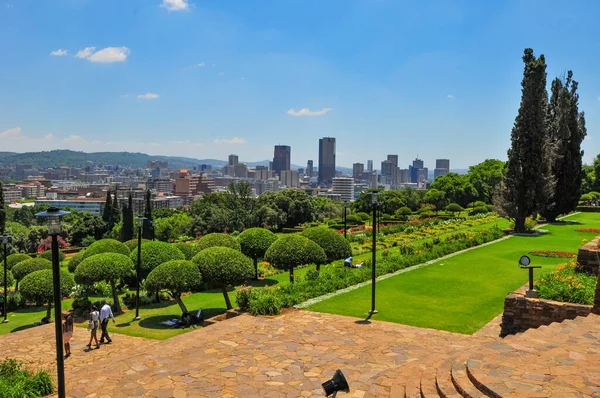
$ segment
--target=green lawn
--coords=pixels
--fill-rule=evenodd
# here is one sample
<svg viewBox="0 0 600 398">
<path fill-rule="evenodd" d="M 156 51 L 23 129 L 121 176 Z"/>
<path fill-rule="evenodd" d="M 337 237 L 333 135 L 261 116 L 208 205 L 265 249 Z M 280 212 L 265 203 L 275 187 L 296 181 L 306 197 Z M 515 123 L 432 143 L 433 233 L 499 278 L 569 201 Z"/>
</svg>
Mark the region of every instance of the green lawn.
<svg viewBox="0 0 600 398">
<path fill-rule="evenodd" d="M 474 333 L 496 316 L 502 312 L 505 295 L 526 283 L 528 279 L 527 271 L 518 268 L 517 262 L 520 256 L 534 250 L 548 250 L 576 252 L 583 239 L 591 239 L 595 234 L 575 232 L 580 228 L 592 228 L 600 225 L 600 213 L 580 213 L 567 218 L 582 224 L 559 224 L 543 226 L 550 233 L 535 237 L 514 237 L 449 258 L 440 262 L 377 282 L 377 296 L 376 307 L 379 312 L 373 319 L 463 333 Z M 309 310 L 360 317 L 366 317 L 371 305 L 371 285 L 364 287 L 313 305 Z M 542 270 L 536 270 L 536 274 L 551 270 L 566 259 L 532 257 L 532 264 L 544 266 Z"/>
</svg>

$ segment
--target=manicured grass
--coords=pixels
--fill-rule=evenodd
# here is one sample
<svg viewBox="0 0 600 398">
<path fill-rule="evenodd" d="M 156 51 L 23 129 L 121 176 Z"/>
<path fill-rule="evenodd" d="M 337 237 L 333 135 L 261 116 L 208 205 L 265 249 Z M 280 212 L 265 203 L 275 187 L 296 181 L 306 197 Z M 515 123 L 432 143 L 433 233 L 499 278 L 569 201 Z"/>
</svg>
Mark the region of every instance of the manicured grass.
<svg viewBox="0 0 600 398">
<path fill-rule="evenodd" d="M 582 243 L 582 239 L 589 239 L 589 234 L 575 232 L 577 228 L 594 227 L 600 225 L 600 213 L 580 213 L 567 218 L 582 224 L 559 224 L 543 226 L 550 233 L 535 237 L 512 237 L 504 241 L 481 247 L 422 268 L 401 274 L 377 283 L 377 296 L 376 307 L 379 312 L 373 319 L 470 334 L 478 330 L 502 311 L 505 295 L 526 283 L 528 279 L 527 271 L 518 268 L 517 262 L 520 256 L 534 250 L 551 250 L 575 252 Z M 360 317 L 366 317 L 371 305 L 371 286 L 369 285 L 311 306 L 309 310 Z M 553 269 L 566 259 L 532 257 L 532 263 L 543 267 L 536 275 Z"/>
</svg>

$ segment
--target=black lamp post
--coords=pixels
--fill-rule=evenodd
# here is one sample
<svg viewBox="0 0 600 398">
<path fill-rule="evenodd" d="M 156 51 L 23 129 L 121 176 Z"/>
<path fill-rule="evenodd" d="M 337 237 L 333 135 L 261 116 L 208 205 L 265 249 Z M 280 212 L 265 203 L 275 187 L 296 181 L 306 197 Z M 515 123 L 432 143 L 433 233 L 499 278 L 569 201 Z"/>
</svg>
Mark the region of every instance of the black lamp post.
<svg viewBox="0 0 600 398">
<path fill-rule="evenodd" d="M 519 264 L 520 268 L 524 269 L 528 269 L 529 275 L 529 288 L 526 292 L 526 297 L 531 298 L 537 298 L 538 294 L 534 287 L 534 277 L 533 268 L 541 268 L 541 266 L 534 266 L 530 265 L 531 261 L 528 256 L 524 255 L 519 260 Z"/>
<path fill-rule="evenodd" d="M 372 203 L 373 207 L 373 216 L 372 239 L 372 302 L 371 309 L 368 313 L 372 315 L 378 312 L 375 308 L 376 288 L 376 235 L 377 231 L 376 228 L 377 218 L 378 196 L 378 192 L 374 190 L 371 194 Z"/>
<path fill-rule="evenodd" d="M 138 248 L 136 270 L 136 314 L 134 320 L 140 320 L 139 311 L 140 299 L 139 301 L 140 293 L 140 278 L 141 258 L 141 254 L 142 232 L 144 223 L 148 218 L 141 216 L 137 216 L 138 230 Z"/>
<path fill-rule="evenodd" d="M 47 217 L 48 234 L 52 237 L 52 261 L 53 279 L 55 323 L 57 366 L 58 390 L 58 398 L 65 398 L 64 362 L 63 351 L 62 324 L 61 319 L 62 308 L 61 304 L 62 298 L 61 291 L 60 274 L 59 250 L 57 237 L 61 232 L 61 217 L 71 212 L 63 211 L 56 207 L 50 207 L 45 212 L 37 213 L 36 217 Z"/>
<path fill-rule="evenodd" d="M 344 201 L 344 238 L 348 237 L 347 236 L 347 201 Z"/>
<path fill-rule="evenodd" d="M 8 248 L 8 244 L 11 240 L 11 236 L 7 234 L 3 235 L 0 235 L 0 240 L 3 244 L 4 266 L 4 295 L 3 312 L 4 318 L 3 323 L 8 323 L 7 314 L 8 289 L 7 282 L 7 264 Z"/>
</svg>

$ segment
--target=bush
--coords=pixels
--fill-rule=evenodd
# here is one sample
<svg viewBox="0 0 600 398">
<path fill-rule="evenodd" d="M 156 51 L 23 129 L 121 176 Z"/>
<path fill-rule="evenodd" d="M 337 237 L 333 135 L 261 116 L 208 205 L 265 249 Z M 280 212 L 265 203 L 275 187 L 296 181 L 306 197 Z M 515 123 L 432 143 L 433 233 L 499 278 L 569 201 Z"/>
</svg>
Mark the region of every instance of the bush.
<svg viewBox="0 0 600 398">
<path fill-rule="evenodd" d="M 25 276 L 33 272 L 38 271 L 44 269 L 52 269 L 52 262 L 46 259 L 38 257 L 22 261 L 15 265 L 12 270 L 12 274 L 17 281 L 21 281 Z"/>
<path fill-rule="evenodd" d="M 90 309 L 92 305 L 91 301 L 86 297 L 80 297 L 74 299 L 72 305 L 73 315 L 76 317 L 81 317 L 85 318 L 89 317 Z"/>
<path fill-rule="evenodd" d="M 279 315 L 282 307 L 282 303 L 279 295 L 274 292 L 274 288 L 265 288 L 256 291 L 252 296 L 248 305 L 249 311 L 252 315 Z"/>
<path fill-rule="evenodd" d="M 70 260 L 68 264 L 68 270 L 69 272 L 74 273 L 78 265 L 83 261 L 85 254 L 85 249 L 84 249 L 74 255 Z"/>
<path fill-rule="evenodd" d="M 27 274 L 22 280 L 20 290 L 22 297 L 26 300 L 38 303 L 42 302 L 48 304 L 47 311 L 47 317 L 50 318 L 51 314 L 51 304 L 53 300 L 54 290 L 53 277 L 51 269 L 43 269 Z M 75 284 L 72 276 L 67 270 L 61 269 L 60 272 L 60 285 L 61 297 L 68 297 Z"/>
<path fill-rule="evenodd" d="M 241 246 L 237 239 L 229 235 L 220 233 L 211 233 L 204 236 L 198 240 L 197 244 L 199 252 L 207 248 L 212 247 L 227 247 L 241 252 Z"/>
<path fill-rule="evenodd" d="M 346 258 L 352 255 L 351 247 L 348 241 L 339 233 L 331 229 L 322 227 L 307 228 L 301 235 L 318 244 L 324 251 L 326 255 L 326 261 L 330 263 L 336 260 Z"/>
<path fill-rule="evenodd" d="M 576 272 L 576 262 L 570 262 L 558 266 L 555 271 L 543 275 L 536 283 L 535 287 L 538 292 L 540 297 L 545 299 L 572 303 L 592 305 L 594 301 L 594 297 L 597 278 L 596 276 Z"/>
<path fill-rule="evenodd" d="M 132 239 L 125 242 L 124 243 L 129 249 L 131 252 L 138 247 L 138 239 L 136 238 L 137 239 Z M 147 243 L 145 242 L 150 242 L 150 240 L 146 239 L 142 239 L 142 244 Z"/>
<path fill-rule="evenodd" d="M 262 228 L 250 228 L 240 234 L 238 238 L 241 248 L 242 253 L 248 257 L 254 260 L 255 275 L 255 279 L 258 279 L 258 260 L 264 257 L 266 252 L 271 245 L 277 240 L 277 236 L 269 230 Z"/>
<path fill-rule="evenodd" d="M 492 205 L 487 205 L 485 206 L 488 212 L 491 213 L 496 211 L 495 207 Z"/>
<path fill-rule="evenodd" d="M 481 201 L 477 201 L 470 203 L 468 207 L 470 208 L 485 207 L 487 204 L 485 202 Z"/>
<path fill-rule="evenodd" d="M 145 283 L 146 289 L 153 291 L 166 290 L 169 294 L 176 302 L 180 307 L 183 313 L 189 312 L 181 299 L 183 293 L 199 289 L 202 282 L 201 275 L 196 264 L 186 260 L 172 260 L 162 264 L 152 270 L 146 279 Z"/>
<path fill-rule="evenodd" d="M 37 257 L 51 261 L 52 261 L 52 251 L 50 250 L 49 250 L 39 253 Z M 59 262 L 61 262 L 65 260 L 65 255 L 62 250 L 59 250 Z"/>
<path fill-rule="evenodd" d="M 371 217 L 368 213 L 364 212 L 359 212 L 354 215 L 364 222 L 370 220 L 371 218 Z"/>
<path fill-rule="evenodd" d="M 249 305 L 251 297 L 255 292 L 251 286 L 247 286 L 243 285 L 236 290 L 236 301 L 238 306 L 241 311 L 249 311 Z"/>
<path fill-rule="evenodd" d="M 252 261 L 240 252 L 236 250 L 226 247 L 211 247 L 203 250 L 194 257 L 192 261 L 198 266 L 203 278 L 209 283 L 221 286 L 228 310 L 232 308 L 227 292 L 227 286 L 234 286 L 242 283 L 250 279 L 254 276 L 254 270 Z"/>
<path fill-rule="evenodd" d="M 14 359 L 5 359 L 0 365 L 0 396 L 8 398 L 28 398 L 48 396 L 54 392 L 54 388 L 52 378 L 47 371 L 39 371 L 35 373 L 24 367 L 23 363 Z"/>
<path fill-rule="evenodd" d="M 21 262 L 32 258 L 28 255 L 19 253 L 13 253 L 15 254 L 8 255 L 7 258 L 7 269 L 10 270 L 17 264 Z"/>
<path fill-rule="evenodd" d="M 484 214 L 488 213 L 488 210 L 486 206 L 484 205 L 485 206 L 481 206 L 475 207 L 468 213 L 470 217 L 471 216 L 479 214 Z"/>
<path fill-rule="evenodd" d="M 90 286 L 98 282 L 104 281 L 110 284 L 115 308 L 115 312 L 120 313 L 121 309 L 119 305 L 118 292 L 116 286 L 116 282 L 133 273 L 134 267 L 132 260 L 127 256 L 122 254 L 106 252 L 87 257 L 77 266 L 75 273 L 75 281 L 80 284 Z"/>
<path fill-rule="evenodd" d="M 324 264 L 327 260 L 327 256 L 322 248 L 317 244 L 304 236 L 298 235 L 289 235 L 280 238 L 266 251 L 265 259 L 270 263 L 280 269 L 288 269 L 293 273 L 293 268 L 301 265 L 312 264 Z"/>
<path fill-rule="evenodd" d="M 346 224 L 349 225 L 363 225 L 364 223 L 364 222 L 361 218 L 356 215 L 347 215 L 346 220 Z M 343 224 L 343 219 L 342 222 Z"/>
<path fill-rule="evenodd" d="M 186 260 L 190 261 L 196 254 L 200 251 L 197 245 L 190 243 L 177 243 L 173 245 L 184 254 Z"/>
<path fill-rule="evenodd" d="M 25 303 L 20 292 L 11 292 L 9 291 L 7 299 L 7 311 L 14 311 L 20 308 L 24 308 Z M 0 282 L 4 283 L 3 282 L 3 275 L 1 279 Z"/>
<path fill-rule="evenodd" d="M 87 258 L 98 254 L 105 253 L 117 253 L 122 255 L 129 256 L 131 252 L 128 247 L 124 244 L 114 239 L 102 239 L 91 244 L 85 251 L 84 258 Z"/>
<path fill-rule="evenodd" d="M 281 233 L 286 234 L 299 233 L 303 231 L 303 228 L 283 228 L 281 231 Z"/>
<path fill-rule="evenodd" d="M 173 260 L 185 260 L 184 254 L 175 246 L 165 242 L 153 241 L 149 241 L 142 244 L 141 257 L 141 274 L 143 279 L 146 276 L 155 268 L 161 264 Z M 137 262 L 137 255 L 138 251 L 136 247 L 130 255 L 131 260 L 136 264 Z"/>
<path fill-rule="evenodd" d="M 464 209 L 459 204 L 453 203 L 451 203 L 447 205 L 445 210 L 450 213 L 458 213 L 463 211 Z"/>
</svg>

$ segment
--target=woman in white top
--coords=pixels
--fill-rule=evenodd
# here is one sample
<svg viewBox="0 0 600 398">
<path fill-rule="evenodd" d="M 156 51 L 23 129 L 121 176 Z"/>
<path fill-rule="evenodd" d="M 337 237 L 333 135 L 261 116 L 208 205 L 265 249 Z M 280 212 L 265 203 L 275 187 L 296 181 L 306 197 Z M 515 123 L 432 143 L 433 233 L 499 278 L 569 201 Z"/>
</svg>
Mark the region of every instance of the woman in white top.
<svg viewBox="0 0 600 398">
<path fill-rule="evenodd" d="M 92 306 L 89 319 L 88 328 L 91 332 L 89 344 L 87 345 L 88 349 L 91 349 L 92 341 L 96 340 L 95 341 L 95 346 L 97 350 L 100 346 L 97 337 L 97 331 L 99 323 L 99 314 L 98 309 L 94 306 Z"/>
</svg>

